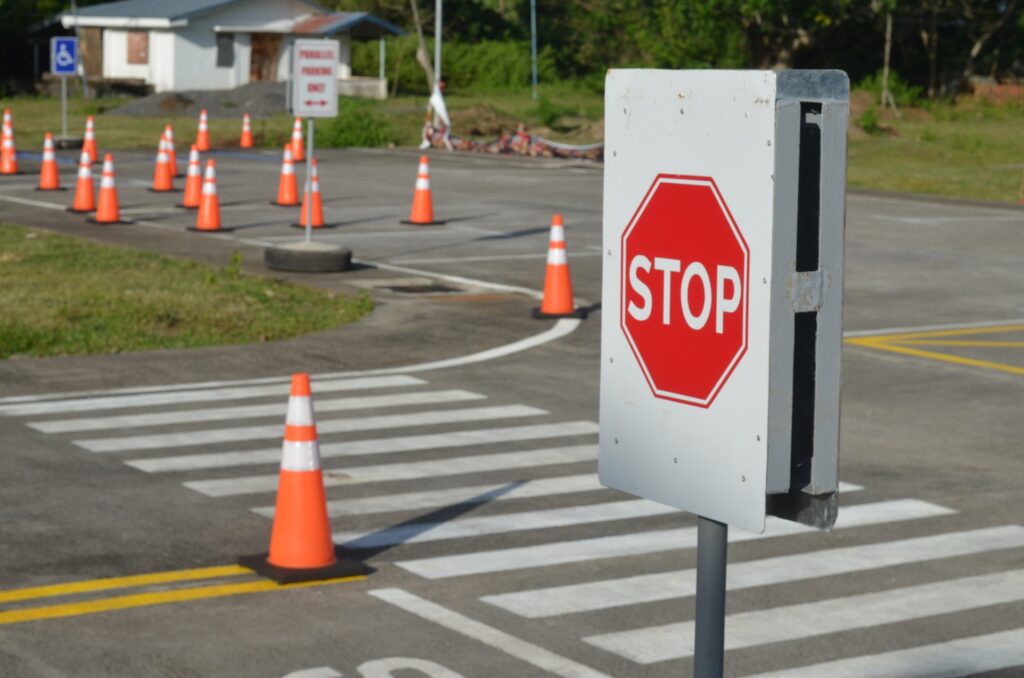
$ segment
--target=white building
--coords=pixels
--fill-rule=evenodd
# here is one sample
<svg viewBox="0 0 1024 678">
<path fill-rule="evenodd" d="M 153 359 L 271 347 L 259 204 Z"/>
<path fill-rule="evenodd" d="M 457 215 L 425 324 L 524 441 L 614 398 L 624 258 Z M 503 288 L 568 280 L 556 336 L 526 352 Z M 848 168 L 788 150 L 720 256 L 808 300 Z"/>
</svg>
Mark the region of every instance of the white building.
<svg viewBox="0 0 1024 678">
<path fill-rule="evenodd" d="M 351 68 L 351 40 L 356 39 L 380 39 L 382 57 L 384 36 L 404 34 L 400 28 L 365 12 L 330 12 L 308 0 L 121 0 L 85 7 L 61 17 L 65 28 L 78 27 L 81 35 L 81 58 L 87 78 L 144 82 L 159 92 L 233 88 L 254 81 L 284 81 L 289 76 L 290 41 L 297 37 L 335 39 L 340 43 L 339 92 L 384 97 L 387 91 L 382 68 L 379 78 L 353 78 Z"/>
</svg>

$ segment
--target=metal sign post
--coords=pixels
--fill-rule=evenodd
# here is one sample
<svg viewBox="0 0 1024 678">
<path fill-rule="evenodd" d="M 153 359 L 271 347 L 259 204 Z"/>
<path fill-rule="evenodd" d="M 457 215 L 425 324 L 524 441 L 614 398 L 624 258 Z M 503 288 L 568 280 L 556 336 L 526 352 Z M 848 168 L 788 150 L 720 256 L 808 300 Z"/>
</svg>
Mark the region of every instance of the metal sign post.
<svg viewBox="0 0 1024 678">
<path fill-rule="evenodd" d="M 314 153 L 314 143 L 315 133 L 314 122 L 315 118 L 309 117 L 307 120 L 307 150 L 305 188 L 306 205 L 304 210 L 305 226 L 305 236 L 306 242 L 312 242 L 312 212 L 313 206 L 312 183 L 312 172 Z"/>
<path fill-rule="evenodd" d="M 61 79 L 62 121 L 62 139 L 66 139 L 68 135 L 67 122 L 67 78 L 77 74 L 78 56 L 78 39 L 73 37 L 53 37 L 51 41 L 51 73 Z"/>
<path fill-rule="evenodd" d="M 839 371 L 842 336 L 843 245 L 849 78 L 840 71 L 610 70 L 606 79 L 604 200 L 599 475 L 603 485 L 697 514 L 698 536 L 694 676 L 719 678 L 723 673 L 727 539 L 729 526 L 763 533 L 768 514 L 827 530 L 834 524 L 838 510 Z"/>
</svg>

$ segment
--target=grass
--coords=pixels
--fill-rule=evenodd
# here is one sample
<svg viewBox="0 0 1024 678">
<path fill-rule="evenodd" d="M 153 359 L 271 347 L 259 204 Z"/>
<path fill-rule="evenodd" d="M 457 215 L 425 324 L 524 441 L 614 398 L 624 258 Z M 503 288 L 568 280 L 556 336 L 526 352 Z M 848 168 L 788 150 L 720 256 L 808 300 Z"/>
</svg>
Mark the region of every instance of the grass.
<svg viewBox="0 0 1024 678">
<path fill-rule="evenodd" d="M 1024 106 L 997 107 L 980 102 L 967 101 L 955 105 L 944 103 L 905 109 L 902 120 L 881 109 L 861 110 L 851 116 L 848 180 L 851 187 L 902 191 L 1016 203 L 1020 198 L 1024 153 Z M 603 98 L 592 90 L 568 84 L 541 85 L 539 101 L 532 100 L 529 89 L 475 93 L 455 92 L 446 98 L 456 134 L 481 139 L 494 139 L 502 131 L 512 131 L 520 121 L 539 134 L 570 143 L 589 143 L 602 140 Z M 69 117 L 73 130 L 79 130 L 87 113 L 96 113 L 101 148 L 153 148 L 165 121 L 176 125 L 179 147 L 186 147 L 194 132 L 196 121 L 192 118 L 137 118 L 104 113 L 122 100 L 106 99 L 91 101 L 71 98 Z M 351 130 L 338 130 L 339 143 L 386 143 L 387 138 L 401 147 L 419 144 L 426 102 L 423 96 L 401 95 L 382 102 L 365 100 L 358 105 L 360 115 L 379 117 L 387 134 L 353 134 Z M 45 131 L 60 130 L 59 100 L 39 98 L 20 98 L 0 104 L 14 108 L 19 148 L 34 151 Z M 253 120 L 257 143 L 278 146 L 290 136 L 291 119 L 283 113 L 268 119 Z M 210 120 L 214 145 L 230 146 L 237 143 L 240 120 Z"/>
<path fill-rule="evenodd" d="M 901 191 L 1005 202 L 1016 202 L 1024 197 L 1020 193 L 1024 170 L 1024 106 L 997 107 L 975 102 L 965 102 L 957 105 L 945 103 L 933 105 L 927 109 L 906 109 L 902 119 L 896 119 L 889 111 L 851 135 L 849 146 L 848 182 L 851 187 Z"/>
<path fill-rule="evenodd" d="M 159 348 L 177 348 L 267 341 L 291 337 L 352 322 L 372 310 L 372 301 L 366 294 L 356 297 L 328 294 L 297 285 L 246 274 L 240 271 L 240 256 L 236 254 L 222 269 L 0 223 L 0 336 L 0 360 L 16 356 L 43 356 L 112 353 Z"/>
</svg>

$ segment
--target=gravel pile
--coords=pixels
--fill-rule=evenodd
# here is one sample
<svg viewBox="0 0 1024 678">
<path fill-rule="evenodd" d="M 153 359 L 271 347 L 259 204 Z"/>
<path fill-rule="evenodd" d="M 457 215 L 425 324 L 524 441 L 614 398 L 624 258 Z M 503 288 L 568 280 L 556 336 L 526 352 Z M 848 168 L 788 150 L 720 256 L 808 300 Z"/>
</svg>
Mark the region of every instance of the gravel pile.
<svg viewBox="0 0 1024 678">
<path fill-rule="evenodd" d="M 173 115 L 198 116 L 200 109 L 206 108 L 210 118 L 240 118 L 245 111 L 256 119 L 287 112 L 286 106 L 285 83 L 255 82 L 230 90 L 212 90 L 157 93 L 133 100 L 109 112 L 113 114 L 143 117 L 164 117 Z"/>
</svg>

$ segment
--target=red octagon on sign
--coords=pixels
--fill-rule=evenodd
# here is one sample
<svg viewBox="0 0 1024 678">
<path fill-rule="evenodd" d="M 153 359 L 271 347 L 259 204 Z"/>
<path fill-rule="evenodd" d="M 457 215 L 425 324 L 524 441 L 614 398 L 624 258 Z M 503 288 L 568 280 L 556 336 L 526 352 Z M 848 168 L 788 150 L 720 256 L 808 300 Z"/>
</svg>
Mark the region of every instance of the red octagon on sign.
<svg viewBox="0 0 1024 678">
<path fill-rule="evenodd" d="M 621 247 L 621 306 L 620 325 L 655 396 L 702 407 L 710 406 L 747 349 L 749 249 L 713 179 L 706 177 L 658 174 L 623 233 Z"/>
</svg>

